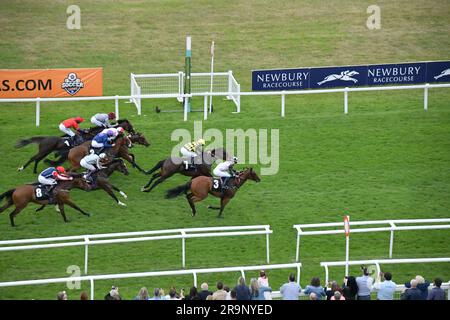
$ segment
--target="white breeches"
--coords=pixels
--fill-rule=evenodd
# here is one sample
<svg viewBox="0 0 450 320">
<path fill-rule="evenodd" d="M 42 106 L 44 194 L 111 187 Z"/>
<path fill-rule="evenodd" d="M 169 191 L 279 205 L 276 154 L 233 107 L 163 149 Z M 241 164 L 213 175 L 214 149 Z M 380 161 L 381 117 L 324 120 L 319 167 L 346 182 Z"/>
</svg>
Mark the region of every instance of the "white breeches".
<svg viewBox="0 0 450 320">
<path fill-rule="evenodd" d="M 53 185 L 57 184 L 57 181 L 55 179 L 47 178 L 44 177 L 40 175 L 39 174 L 38 179 L 39 183 L 46 185 Z"/>
<path fill-rule="evenodd" d="M 90 171 L 94 171 L 98 169 L 94 166 L 88 163 L 83 159 L 80 161 L 80 165 L 85 168 L 89 170 Z"/>
<path fill-rule="evenodd" d="M 218 170 L 217 166 L 213 171 L 213 174 L 218 177 L 231 177 L 231 174 L 228 172 L 223 171 L 219 170 Z"/>
<path fill-rule="evenodd" d="M 61 123 L 59 126 L 59 128 L 62 132 L 66 134 L 70 137 L 76 136 L 75 135 L 75 133 L 71 130 L 68 128 L 67 128 Z"/>
<path fill-rule="evenodd" d="M 194 152 L 189 151 L 184 147 L 183 146 L 180 150 L 183 156 L 188 157 L 195 157 L 198 155 Z"/>
<path fill-rule="evenodd" d="M 104 127 L 105 125 L 105 124 L 99 121 L 95 118 L 95 116 L 91 117 L 91 123 L 99 127 Z"/>
<path fill-rule="evenodd" d="M 100 148 L 104 147 L 104 144 L 102 143 L 98 143 L 98 142 L 94 140 L 93 139 L 91 143 L 92 147 L 96 148 Z"/>
</svg>

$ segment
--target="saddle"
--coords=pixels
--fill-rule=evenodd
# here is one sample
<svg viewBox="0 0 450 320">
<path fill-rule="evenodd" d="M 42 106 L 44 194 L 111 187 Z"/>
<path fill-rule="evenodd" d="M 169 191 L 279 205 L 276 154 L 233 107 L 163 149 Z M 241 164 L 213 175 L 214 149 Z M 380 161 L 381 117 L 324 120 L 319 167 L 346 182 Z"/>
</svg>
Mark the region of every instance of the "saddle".
<svg viewBox="0 0 450 320">
<path fill-rule="evenodd" d="M 36 199 L 40 201 L 47 200 L 49 201 L 49 204 L 54 204 L 53 193 L 53 188 L 52 191 L 49 191 L 49 186 L 37 183 L 34 183 L 35 187 L 34 192 Z"/>
</svg>

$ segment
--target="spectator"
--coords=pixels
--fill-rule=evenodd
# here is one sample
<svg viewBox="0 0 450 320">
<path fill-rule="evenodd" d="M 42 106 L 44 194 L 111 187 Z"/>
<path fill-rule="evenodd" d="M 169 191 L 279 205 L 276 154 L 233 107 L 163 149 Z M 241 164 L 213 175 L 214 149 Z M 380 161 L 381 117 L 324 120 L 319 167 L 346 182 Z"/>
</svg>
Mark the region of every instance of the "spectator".
<svg viewBox="0 0 450 320">
<path fill-rule="evenodd" d="M 237 300 L 250 300 L 250 290 L 248 286 L 247 286 L 244 278 L 242 277 L 240 277 L 238 281 L 238 285 L 235 288 L 235 289 L 237 293 Z"/>
<path fill-rule="evenodd" d="M 67 297 L 66 291 L 60 291 L 62 292 L 58 292 L 57 296 L 57 300 L 68 300 L 68 295 Z"/>
<path fill-rule="evenodd" d="M 324 297 L 326 296 L 324 288 L 320 285 L 320 279 L 316 277 L 315 277 L 311 279 L 311 284 L 306 287 L 304 291 L 304 293 L 309 295 L 310 293 L 314 292 L 316 295 L 318 300 L 321 300 L 323 296 Z"/>
<path fill-rule="evenodd" d="M 89 300 L 89 298 L 87 292 L 83 291 L 84 292 L 81 292 L 80 296 L 80 300 Z"/>
<path fill-rule="evenodd" d="M 227 293 L 226 300 L 231 300 L 230 291 L 230 290 L 229 286 L 226 286 L 226 284 L 223 288 L 226 292 Z"/>
<path fill-rule="evenodd" d="M 405 291 L 401 296 L 401 300 L 424 300 L 421 291 L 416 287 L 418 286 L 418 282 L 416 279 L 412 279 L 409 286 L 410 288 L 405 290 Z"/>
<path fill-rule="evenodd" d="M 417 275 L 415 279 L 417 280 L 417 287 L 420 291 L 422 295 L 423 300 L 427 300 L 428 294 L 428 287 L 430 286 L 430 282 L 425 280 L 422 276 L 418 275 Z M 411 286 L 410 283 L 405 283 L 405 287 L 408 288 L 412 287 Z"/>
<path fill-rule="evenodd" d="M 194 286 L 192 287 L 191 287 L 189 295 L 185 297 L 185 300 L 200 300 L 200 298 L 198 294 L 197 288 Z"/>
<path fill-rule="evenodd" d="M 434 281 L 434 286 L 428 295 L 427 300 L 445 300 L 445 293 L 443 289 L 441 289 L 442 280 L 440 278 L 436 278 Z"/>
<path fill-rule="evenodd" d="M 326 292 L 327 300 L 331 300 L 331 298 L 335 295 L 333 294 L 337 291 L 341 293 L 342 293 L 342 289 L 341 289 L 336 281 L 332 281 L 329 289 L 327 288 Z"/>
<path fill-rule="evenodd" d="M 342 290 L 343 296 L 344 296 L 346 300 L 355 300 L 358 291 L 358 287 L 354 276 L 349 276 L 344 278 L 344 282 Z"/>
<path fill-rule="evenodd" d="M 270 287 L 269 284 L 268 278 L 264 270 L 261 270 L 260 273 L 260 275 L 258 279 L 259 286 Z M 265 300 L 272 300 L 272 297 L 271 292 L 267 291 L 264 293 Z"/>
<path fill-rule="evenodd" d="M 173 287 L 169 289 L 169 299 L 167 300 L 181 300 L 180 295 L 179 295 L 174 287 Z"/>
<path fill-rule="evenodd" d="M 235 289 L 232 289 L 230 292 L 230 300 L 237 300 L 237 293 Z"/>
<path fill-rule="evenodd" d="M 202 283 L 201 286 L 201 290 L 198 295 L 201 301 L 202 300 L 206 300 L 206 297 L 213 294 L 211 291 L 208 291 L 208 284 L 206 283 Z"/>
<path fill-rule="evenodd" d="M 269 292 L 269 293 L 273 290 L 269 287 L 263 286 L 259 284 L 259 282 L 256 278 L 252 278 L 251 280 L 250 293 L 251 293 L 250 298 L 252 300 L 265 300 L 265 295 L 264 297 L 265 292 Z"/>
<path fill-rule="evenodd" d="M 139 292 L 138 294 L 139 295 L 135 297 L 134 300 L 149 300 L 149 298 L 148 289 L 146 287 L 142 287 Z"/>
<path fill-rule="evenodd" d="M 313 292 L 312 291 L 309 295 L 309 300 L 318 300 L 317 294 Z"/>
<path fill-rule="evenodd" d="M 154 290 L 154 294 L 153 298 L 149 298 L 149 300 L 163 300 L 164 295 L 164 291 L 163 290 L 159 288 L 155 288 Z"/>
<path fill-rule="evenodd" d="M 107 300 L 122 300 L 122 299 L 119 293 L 119 288 L 114 286 L 113 285 L 110 291 L 105 297 L 104 299 Z"/>
<path fill-rule="evenodd" d="M 330 298 L 330 302 L 332 300 L 346 300 L 344 296 L 340 293 L 342 292 L 336 291 L 335 291 L 333 296 Z"/>
<path fill-rule="evenodd" d="M 379 275 L 377 278 L 376 282 L 374 286 L 375 289 L 378 289 L 377 298 L 379 300 L 393 300 L 393 296 L 395 292 L 396 288 L 396 283 L 392 281 L 391 282 L 392 276 L 392 274 L 388 272 L 384 273 L 384 275 L 381 271 Z M 386 281 L 384 281 L 380 283 L 380 278 L 383 276 L 385 280 Z"/>
<path fill-rule="evenodd" d="M 361 268 L 363 275 L 359 277 L 356 278 L 357 287 L 358 287 L 357 299 L 360 300 L 371 300 L 371 293 L 373 281 L 373 278 L 369 276 L 368 272 L 367 267 L 363 266 Z"/>
<path fill-rule="evenodd" d="M 295 276 L 292 272 L 288 277 L 289 282 L 284 284 L 280 287 L 280 292 L 283 296 L 283 300 L 298 300 L 299 295 L 301 291 L 301 289 L 300 285 L 295 282 Z"/>
<path fill-rule="evenodd" d="M 223 289 L 223 284 L 222 282 L 218 282 L 216 286 L 218 290 L 214 292 L 212 296 L 212 300 L 226 300 L 227 294 L 228 293 L 224 290 Z"/>
</svg>

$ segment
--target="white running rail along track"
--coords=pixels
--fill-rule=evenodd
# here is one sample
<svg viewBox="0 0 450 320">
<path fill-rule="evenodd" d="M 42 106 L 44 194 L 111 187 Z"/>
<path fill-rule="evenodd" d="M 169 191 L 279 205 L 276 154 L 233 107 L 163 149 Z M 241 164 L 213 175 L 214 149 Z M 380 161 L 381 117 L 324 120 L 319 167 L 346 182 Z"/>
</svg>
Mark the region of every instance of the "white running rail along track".
<svg viewBox="0 0 450 320">
<path fill-rule="evenodd" d="M 59 237 L 0 241 L 0 253 L 6 251 L 30 250 L 77 246 L 85 246 L 85 274 L 88 274 L 88 252 L 89 246 L 96 245 L 126 243 L 158 240 L 181 239 L 182 243 L 182 267 L 185 268 L 186 264 L 186 239 L 212 237 L 235 236 L 266 235 L 266 261 L 270 264 L 270 258 L 269 235 L 273 233 L 269 225 L 254 225 L 252 226 L 234 226 L 176 229 L 119 233 L 86 235 Z"/>
<path fill-rule="evenodd" d="M 415 230 L 427 230 L 450 229 L 450 218 L 445 218 L 441 219 L 413 219 L 391 220 L 359 221 L 350 221 L 350 227 L 361 226 L 372 226 L 379 225 L 375 227 L 365 228 L 351 228 L 350 234 L 355 233 L 382 232 L 390 231 L 390 235 L 389 258 L 392 258 L 395 231 Z M 341 234 L 345 236 L 344 222 L 337 222 L 335 223 L 300 224 L 293 225 L 297 232 L 296 260 L 298 263 L 300 256 L 300 245 L 301 237 L 309 235 Z M 318 228 L 322 229 L 326 228 L 328 230 L 321 230 L 307 231 L 304 229 L 316 229 Z M 337 230 L 336 227 L 340 227 Z"/>
<path fill-rule="evenodd" d="M 211 96 L 224 96 L 231 97 L 236 104 L 236 113 L 240 113 L 240 97 L 245 96 L 281 96 L 281 117 L 285 117 L 285 104 L 286 96 L 291 95 L 319 94 L 322 93 L 344 93 L 344 113 L 348 114 L 348 96 L 350 92 L 377 91 L 402 90 L 411 90 L 424 89 L 424 102 L 423 107 L 426 112 L 428 109 L 428 95 L 429 89 L 442 88 L 450 88 L 450 84 L 432 84 L 401 86 L 388 86 L 372 87 L 327 89 L 300 90 L 284 91 L 239 92 L 236 88 L 236 92 L 194 92 L 190 94 L 181 94 L 177 93 L 167 94 L 141 94 L 139 87 L 132 82 L 132 95 L 126 96 L 120 96 L 80 97 L 58 98 L 16 98 L 0 99 L 0 103 L 35 103 L 36 107 L 36 126 L 40 126 L 40 108 L 41 102 L 86 101 L 115 100 L 115 107 L 116 119 L 119 119 L 119 100 L 125 100 L 135 102 L 138 114 L 141 115 L 141 108 L 140 99 L 152 99 L 175 98 L 179 99 L 190 98 L 198 96 L 204 97 L 204 120 L 207 120 L 208 112 L 207 98 Z M 185 102 L 183 116 L 183 120 L 187 122 L 188 116 L 188 106 Z M 232 87 L 238 85 L 237 82 Z M 136 85 L 134 90 L 133 85 Z"/>
<path fill-rule="evenodd" d="M 297 272 L 297 283 L 300 283 L 300 273 L 301 263 L 290 263 L 286 264 L 261 265 L 253 266 L 249 266 L 227 267 L 219 268 L 195 269 L 148 272 L 119 274 L 99 275 L 72 277 L 47 279 L 31 280 L 4 282 L 0 282 L 0 287 L 6 287 L 21 286 L 45 284 L 62 283 L 71 283 L 85 281 L 90 281 L 91 296 L 90 294 L 91 300 L 94 300 L 94 281 L 99 280 L 106 280 L 132 278 L 142 278 L 160 276 L 189 275 L 193 275 L 193 283 L 195 287 L 198 287 L 197 280 L 197 275 L 201 274 L 229 272 L 241 272 L 241 276 L 245 278 L 245 271 L 267 270 L 282 269 L 296 268 Z"/>
</svg>

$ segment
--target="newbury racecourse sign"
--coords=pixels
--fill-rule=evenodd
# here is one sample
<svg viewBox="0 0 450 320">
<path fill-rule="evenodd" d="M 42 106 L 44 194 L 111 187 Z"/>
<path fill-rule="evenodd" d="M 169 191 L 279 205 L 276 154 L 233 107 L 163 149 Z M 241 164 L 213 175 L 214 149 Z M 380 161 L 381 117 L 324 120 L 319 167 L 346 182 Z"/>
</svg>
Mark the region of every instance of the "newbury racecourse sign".
<svg viewBox="0 0 450 320">
<path fill-rule="evenodd" d="M 450 61 L 438 61 L 434 62 L 424 62 L 374 65 L 351 66 L 335 67 L 326 67 L 291 69 L 267 70 L 257 70 L 252 72 L 252 89 L 255 91 L 262 91 L 266 90 L 273 91 L 288 90 L 311 89 L 331 87 L 369 86 L 374 85 L 411 84 L 445 82 L 450 82 Z"/>
</svg>

